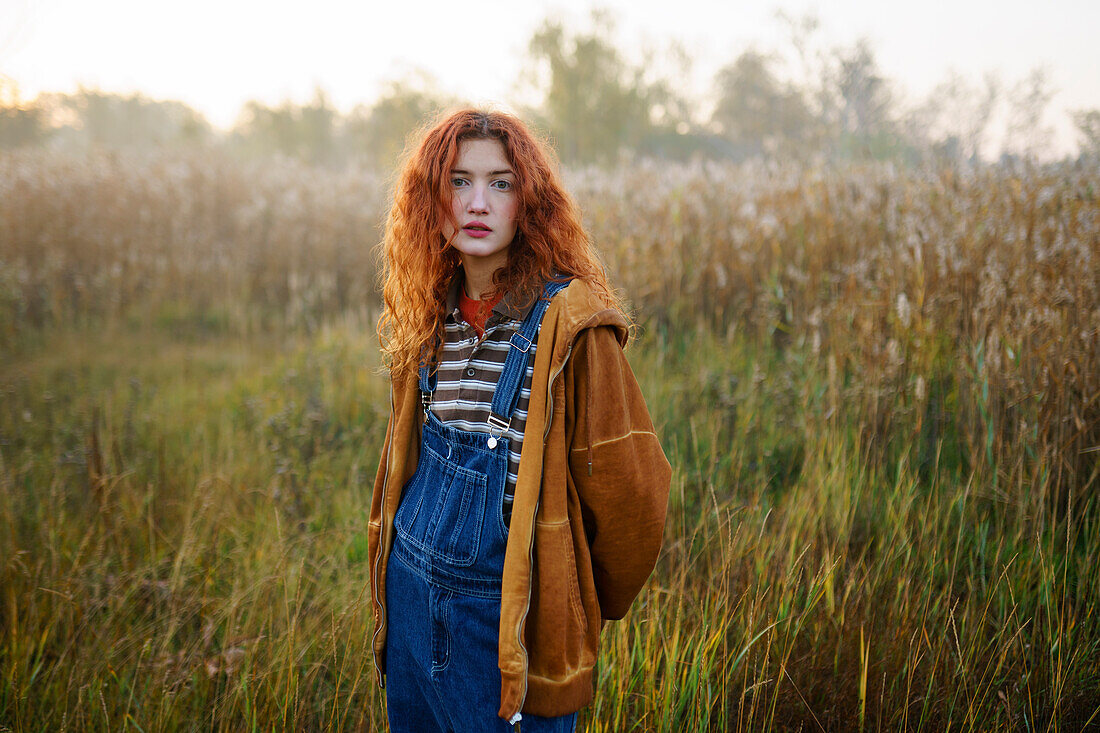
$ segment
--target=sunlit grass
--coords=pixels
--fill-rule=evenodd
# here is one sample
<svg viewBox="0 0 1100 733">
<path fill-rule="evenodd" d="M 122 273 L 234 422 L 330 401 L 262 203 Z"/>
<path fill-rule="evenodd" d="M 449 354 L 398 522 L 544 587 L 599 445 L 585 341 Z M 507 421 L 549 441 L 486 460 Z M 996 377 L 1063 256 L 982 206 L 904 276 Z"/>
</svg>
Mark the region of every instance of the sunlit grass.
<svg viewBox="0 0 1100 733">
<path fill-rule="evenodd" d="M 628 352 L 674 470 L 664 549 L 656 571 L 625 621 L 605 627 L 596 701 L 581 717 L 587 730 L 1080 730 L 1100 725 L 1100 461 L 1100 216 L 1096 172 L 1079 169 L 900 171 L 884 166 L 842 172 L 741 166 L 651 169 L 642 163 L 614 172 L 569 173 L 597 243 L 639 311 L 639 336 Z M 329 174 L 283 161 L 237 171 L 218 160 L 64 160 L 40 154 L 0 157 L 0 553 L 0 730 L 382 729 L 383 710 L 371 660 L 365 524 L 389 405 L 372 328 L 375 228 L 383 206 L 377 178 L 364 172 Z"/>
<path fill-rule="evenodd" d="M 144 729 L 297 725 L 348 727 L 378 719 L 378 703 L 369 656 L 369 595 L 364 567 L 369 485 L 386 416 L 385 386 L 371 369 L 377 362 L 373 343 L 349 328 L 311 340 L 308 349 L 285 343 L 228 339 L 182 345 L 158 333 L 62 342 L 61 350 L 30 354 L 4 369 L 2 504 L 5 679 L 0 691 L 0 718 L 19 730 L 118 726 L 128 720 Z"/>
<path fill-rule="evenodd" d="M 348 323 L 306 340 L 251 342 L 229 339 L 180 345 L 162 334 L 116 335 L 107 342 L 59 339 L 59 350 L 30 353 L 4 369 L 3 449 L 4 667 L 0 716 L 14 730 L 139 726 L 142 730 L 217 727 L 380 728 L 382 711 L 370 657 L 365 535 L 371 476 L 385 423 L 385 391 L 369 331 Z M 606 628 L 597 699 L 585 716 L 588 730 L 758 730 L 762 728 L 930 730 L 977 727 L 1079 729 L 1098 709 L 1100 541 L 1093 501 L 1078 506 L 1074 521 L 1047 518 L 1026 528 L 989 493 L 990 477 L 939 464 L 923 479 L 907 453 L 877 466 L 867 460 L 857 423 L 844 413 L 825 419 L 813 403 L 798 402 L 824 375 L 774 353 L 700 334 L 673 342 L 645 332 L 630 353 L 675 468 L 665 551 L 654 576 L 626 621 Z M 705 395 L 708 383 L 729 390 L 724 411 Z M 771 460 L 777 451 L 800 464 L 796 471 Z"/>
<path fill-rule="evenodd" d="M 785 428 L 807 445 L 797 477 L 782 485 L 755 467 L 782 441 L 779 432 L 739 430 L 739 421 L 763 426 L 786 390 L 804 391 L 826 375 L 773 365 L 766 374 L 794 376 L 788 387 L 778 378 L 751 387 L 752 351 L 731 350 L 724 364 L 715 351 L 723 345 L 702 337 L 680 351 L 674 374 L 649 372 L 652 353 L 640 358 L 640 372 L 652 380 L 656 414 L 673 407 L 679 425 L 689 425 L 687 445 L 673 443 L 675 473 L 668 539 L 659 572 L 626 623 L 610 627 L 590 730 L 803 729 L 898 730 L 988 729 L 1079 730 L 1100 711 L 1100 643 L 1096 616 L 1100 593 L 1100 547 L 1095 500 L 1084 501 L 1072 519 L 1047 516 L 1023 523 L 990 488 L 994 479 L 980 470 L 964 474 L 938 456 L 925 479 L 914 465 L 915 448 L 877 465 L 869 460 L 856 421 L 843 414 L 827 421 L 813 404 L 796 405 Z M 664 402 L 667 390 L 700 390 L 718 377 L 741 384 L 730 402 L 764 414 L 723 422 L 713 403 Z M 688 460 L 703 441 L 702 455 L 729 457 L 729 462 Z M 655 345 L 643 340 L 639 353 Z"/>
</svg>

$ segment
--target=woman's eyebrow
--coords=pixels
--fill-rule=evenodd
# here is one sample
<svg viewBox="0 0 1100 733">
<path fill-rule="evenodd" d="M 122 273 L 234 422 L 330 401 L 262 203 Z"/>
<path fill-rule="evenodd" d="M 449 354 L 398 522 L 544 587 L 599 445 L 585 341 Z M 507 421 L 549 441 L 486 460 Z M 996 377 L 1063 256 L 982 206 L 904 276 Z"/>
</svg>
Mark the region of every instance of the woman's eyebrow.
<svg viewBox="0 0 1100 733">
<path fill-rule="evenodd" d="M 495 176 L 508 174 L 509 175 L 515 175 L 514 171 L 510 169 L 499 170 L 491 171 L 487 174 L 490 176 Z M 463 169 L 453 169 L 451 172 L 452 175 L 471 175 L 470 172 Z"/>
</svg>

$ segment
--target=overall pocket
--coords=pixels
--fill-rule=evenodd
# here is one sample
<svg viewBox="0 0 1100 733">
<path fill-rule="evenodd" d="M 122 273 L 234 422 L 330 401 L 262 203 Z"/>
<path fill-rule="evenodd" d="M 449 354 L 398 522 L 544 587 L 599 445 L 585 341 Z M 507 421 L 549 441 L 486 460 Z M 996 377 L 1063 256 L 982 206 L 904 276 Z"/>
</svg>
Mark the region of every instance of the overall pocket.
<svg viewBox="0 0 1100 733">
<path fill-rule="evenodd" d="M 406 486 L 393 523 L 402 540 L 433 559 L 458 567 L 469 567 L 477 557 L 485 511 L 487 484 L 486 476 L 449 461 L 426 444 L 421 450 L 420 461 L 415 474 Z"/>
</svg>

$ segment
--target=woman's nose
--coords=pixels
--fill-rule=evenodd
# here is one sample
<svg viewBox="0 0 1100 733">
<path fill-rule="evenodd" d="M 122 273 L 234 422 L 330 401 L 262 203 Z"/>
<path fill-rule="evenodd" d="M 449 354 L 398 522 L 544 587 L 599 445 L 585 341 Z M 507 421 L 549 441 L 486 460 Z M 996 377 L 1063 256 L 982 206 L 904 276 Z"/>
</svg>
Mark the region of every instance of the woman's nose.
<svg viewBox="0 0 1100 733">
<path fill-rule="evenodd" d="M 487 205 L 485 191 L 484 187 L 478 186 L 474 186 L 472 190 L 470 198 L 467 204 L 467 208 L 471 213 L 476 212 L 487 212 Z"/>
</svg>

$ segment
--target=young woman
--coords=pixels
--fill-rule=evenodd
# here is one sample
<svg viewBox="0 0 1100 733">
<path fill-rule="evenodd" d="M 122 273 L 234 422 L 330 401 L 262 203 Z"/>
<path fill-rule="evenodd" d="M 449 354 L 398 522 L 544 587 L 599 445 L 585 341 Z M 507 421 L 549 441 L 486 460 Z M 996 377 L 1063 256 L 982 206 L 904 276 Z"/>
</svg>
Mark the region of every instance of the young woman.
<svg viewBox="0 0 1100 733">
<path fill-rule="evenodd" d="M 507 114 L 466 110 L 447 116 L 428 130 L 406 161 L 397 183 L 384 241 L 384 310 L 378 326 L 392 381 L 390 420 L 374 487 L 369 532 L 375 661 L 392 731 L 511 731 L 572 731 L 578 710 L 591 700 L 598 641 L 603 621 L 623 617 L 655 564 L 661 541 L 671 471 L 624 353 L 629 324 L 581 225 L 578 209 L 560 183 L 549 151 L 518 119 Z"/>
</svg>

